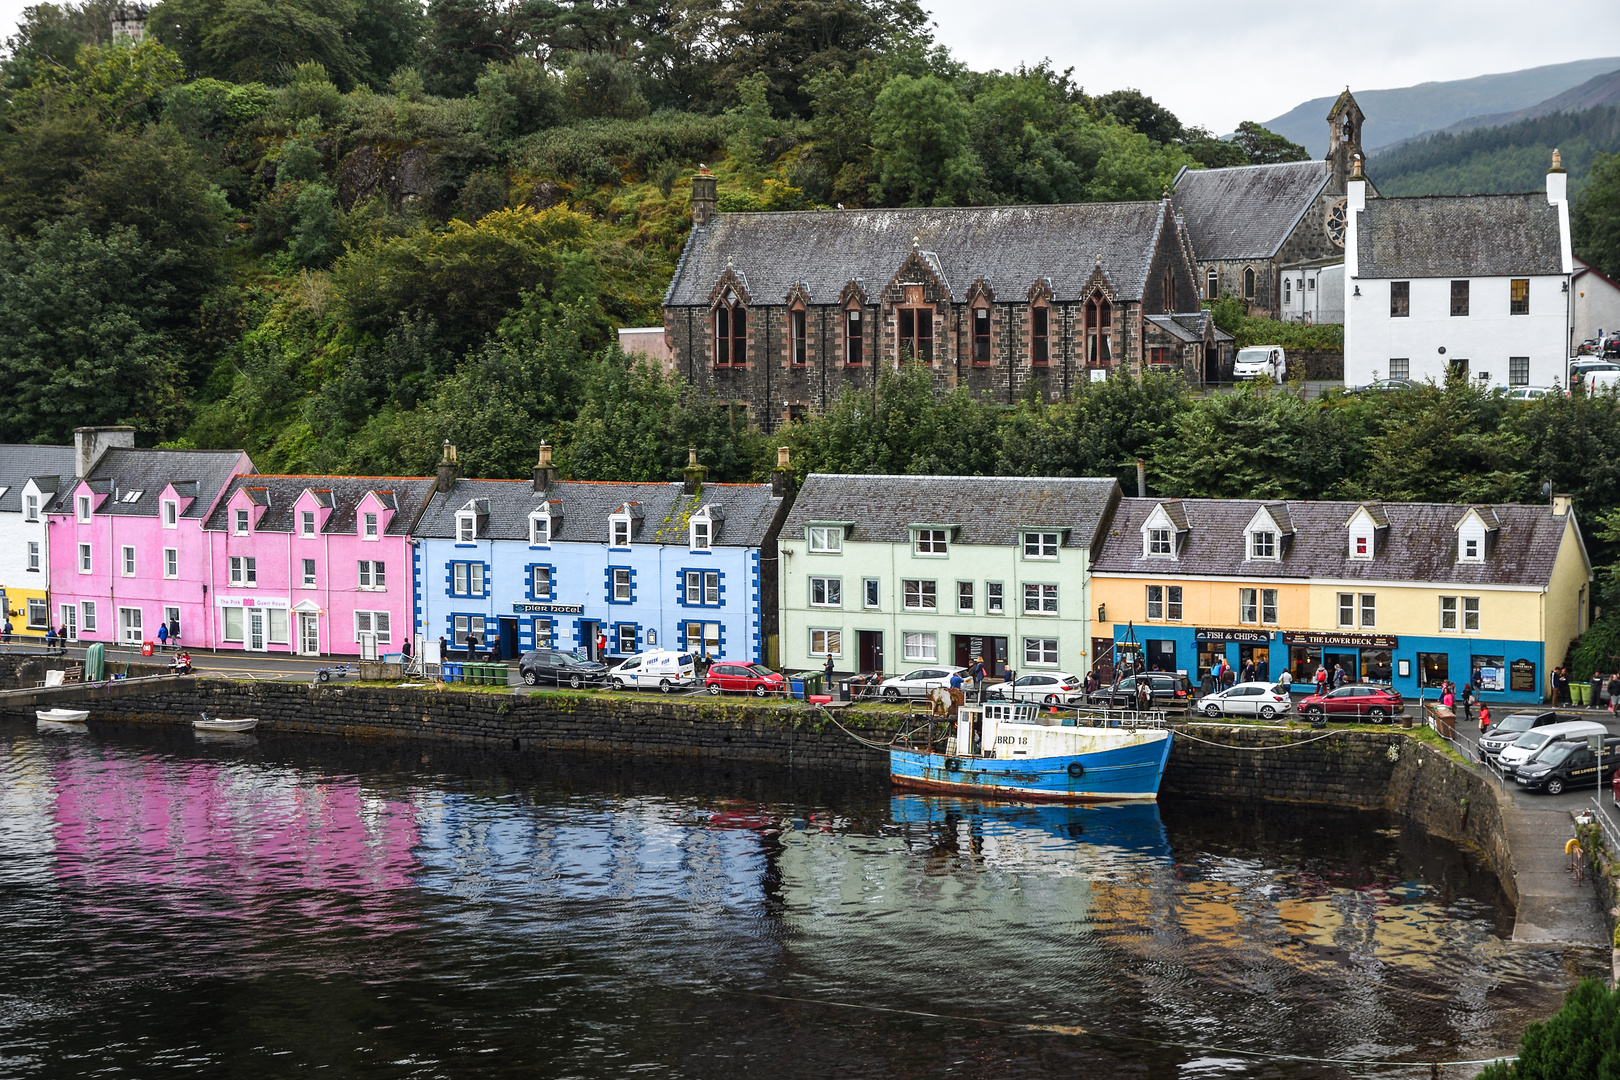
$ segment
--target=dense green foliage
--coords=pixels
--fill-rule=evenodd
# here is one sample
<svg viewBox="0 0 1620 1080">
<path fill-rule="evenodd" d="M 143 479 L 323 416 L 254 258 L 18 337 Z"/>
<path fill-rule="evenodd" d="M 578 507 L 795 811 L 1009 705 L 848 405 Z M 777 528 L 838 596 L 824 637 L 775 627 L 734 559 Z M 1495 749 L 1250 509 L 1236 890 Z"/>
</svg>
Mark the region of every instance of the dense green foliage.
<svg viewBox="0 0 1620 1080">
<path fill-rule="evenodd" d="M 1559 150 L 1569 175 L 1569 193 L 1573 199 L 1583 189 L 1597 154 L 1620 149 L 1620 106 L 1605 106 L 1572 113 L 1556 113 L 1499 127 L 1481 128 L 1454 133 L 1442 132 L 1377 152 L 1369 160 L 1366 171 L 1383 195 L 1464 194 L 1542 191 L 1554 148 Z"/>
<path fill-rule="evenodd" d="M 1212 317 L 1219 328 L 1234 335 L 1236 348 L 1254 345 L 1278 345 L 1290 350 L 1343 349 L 1343 327 L 1335 324 L 1310 324 L 1298 322 L 1288 322 L 1249 315 L 1246 302 L 1228 295 L 1210 305 Z"/>
<path fill-rule="evenodd" d="M 1571 217 L 1572 238 L 1576 252 L 1598 269 L 1612 278 L 1620 278 L 1620 153 L 1598 155 L 1593 162 L 1588 184 L 1573 206 Z"/>
<path fill-rule="evenodd" d="M 1517 1061 L 1492 1064 L 1478 1074 L 1479 1080 L 1567 1080 L 1578 1077 L 1588 1080 L 1620 1080 L 1620 990 L 1609 990 L 1597 979 L 1583 978 L 1558 1012 L 1543 1023 L 1530 1024 L 1523 1034 Z"/>
</svg>

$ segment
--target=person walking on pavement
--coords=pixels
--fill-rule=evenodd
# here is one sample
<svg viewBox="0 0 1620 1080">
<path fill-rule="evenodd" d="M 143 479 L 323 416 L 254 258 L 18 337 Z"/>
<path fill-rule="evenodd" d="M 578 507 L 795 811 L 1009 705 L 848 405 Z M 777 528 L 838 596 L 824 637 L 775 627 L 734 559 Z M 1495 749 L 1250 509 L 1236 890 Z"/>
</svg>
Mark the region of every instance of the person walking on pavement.
<svg viewBox="0 0 1620 1080">
<path fill-rule="evenodd" d="M 166 645 L 168 640 L 168 630 L 166 624 L 160 622 L 156 637 L 158 649 L 161 651 Z"/>
<path fill-rule="evenodd" d="M 1620 697 L 1620 672 L 1616 672 L 1611 674 L 1608 684 L 1608 690 L 1610 698 L 1609 705 L 1609 710 L 1612 714 L 1616 713 L 1616 702 Z"/>
<path fill-rule="evenodd" d="M 1482 702 L 1480 708 L 1479 718 L 1480 732 L 1482 736 L 1488 733 L 1491 721 L 1488 705 Z"/>
<path fill-rule="evenodd" d="M 1255 667 L 1253 661 L 1249 660 L 1244 662 L 1241 675 L 1241 681 L 1245 683 L 1253 682 L 1255 678 Z"/>
<path fill-rule="evenodd" d="M 601 662 L 607 654 L 608 642 L 604 631 L 599 631 L 596 644 L 597 654 L 596 659 Z"/>
<path fill-rule="evenodd" d="M 1553 678 L 1553 704 L 1556 706 L 1567 702 L 1569 698 L 1569 688 L 1567 671 L 1561 666 L 1554 669 Z"/>
<path fill-rule="evenodd" d="M 1314 681 L 1317 695 L 1323 694 L 1327 691 L 1328 674 L 1324 665 L 1320 662 L 1314 676 Z"/>
<path fill-rule="evenodd" d="M 1279 676 L 1278 683 L 1284 690 L 1284 692 L 1289 692 L 1293 678 L 1291 671 L 1285 667 Z"/>
<path fill-rule="evenodd" d="M 972 680 L 975 697 L 977 702 L 982 704 L 984 700 L 984 686 L 986 674 L 985 664 L 982 657 L 975 656 L 970 667 L 970 675 Z"/>
<path fill-rule="evenodd" d="M 1269 663 L 1267 659 L 1262 659 L 1255 663 L 1255 680 L 1263 683 L 1268 681 L 1269 671 Z"/>
<path fill-rule="evenodd" d="M 4 619 L 3 625 L 0 625 L 0 643 L 9 644 L 13 633 L 13 627 L 8 613 Z"/>
<path fill-rule="evenodd" d="M 1594 670 L 1589 681 L 1590 687 L 1590 698 L 1589 705 L 1594 708 L 1601 705 L 1601 694 L 1604 687 L 1604 681 L 1600 672 Z"/>
<path fill-rule="evenodd" d="M 1474 691 L 1472 683 L 1465 683 L 1457 696 L 1457 702 L 1461 709 L 1463 722 L 1468 723 L 1472 722 L 1471 704 L 1473 700 Z"/>
</svg>

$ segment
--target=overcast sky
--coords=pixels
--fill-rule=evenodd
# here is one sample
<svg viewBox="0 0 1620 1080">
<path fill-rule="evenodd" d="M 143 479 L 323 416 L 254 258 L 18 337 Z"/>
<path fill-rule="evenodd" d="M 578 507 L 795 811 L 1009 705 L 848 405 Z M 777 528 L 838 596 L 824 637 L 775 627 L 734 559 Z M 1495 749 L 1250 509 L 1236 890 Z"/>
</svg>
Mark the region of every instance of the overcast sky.
<svg viewBox="0 0 1620 1080">
<path fill-rule="evenodd" d="M 1521 0 L 1363 0 L 1355 5 L 1237 5 L 1181 0 L 1141 0 L 1129 5 L 1095 6 L 1057 0 L 921 0 L 935 16 L 937 38 L 973 68 L 1007 68 L 1049 57 L 1059 70 L 1073 66 L 1076 80 L 1093 94 L 1134 86 L 1169 107 L 1185 122 L 1226 134 L 1244 119 L 1269 120 L 1312 98 L 1335 94 L 1348 84 L 1354 90 L 1391 88 L 1603 56 L 1620 56 L 1620 4 L 1612 0 L 1540 0 L 1527 10 Z M 8 36 L 27 0 L 0 0 L 0 26 Z"/>
</svg>

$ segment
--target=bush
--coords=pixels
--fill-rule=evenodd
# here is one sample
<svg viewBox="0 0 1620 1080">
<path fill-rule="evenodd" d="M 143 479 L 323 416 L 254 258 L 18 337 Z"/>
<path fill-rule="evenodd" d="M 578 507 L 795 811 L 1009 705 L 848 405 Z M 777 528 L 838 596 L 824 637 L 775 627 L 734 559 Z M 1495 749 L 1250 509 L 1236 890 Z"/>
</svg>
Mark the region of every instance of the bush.
<svg viewBox="0 0 1620 1080">
<path fill-rule="evenodd" d="M 1595 622 L 1577 641 L 1571 651 L 1569 661 L 1570 666 L 1569 675 L 1572 682 L 1583 682 L 1589 679 L 1594 671 L 1612 672 L 1620 669 L 1620 617 L 1611 617 Z"/>
<path fill-rule="evenodd" d="M 617 182 L 626 167 L 647 176 L 665 161 L 694 162 L 715 155 L 727 142 L 727 125 L 724 118 L 678 113 L 661 113 L 638 120 L 598 120 L 541 132 L 524 141 L 522 150 L 513 154 L 513 161 L 522 161 L 531 172 L 558 178 L 577 178 L 595 185 Z"/>
<path fill-rule="evenodd" d="M 1560 1080 L 1577 1077 L 1589 1080 L 1620 1080 L 1620 991 L 1608 990 L 1596 979 L 1584 978 L 1567 997 L 1564 1006 L 1544 1023 L 1529 1024 L 1522 1036 L 1518 1061 L 1494 1063 L 1478 1074 L 1478 1080 Z"/>
</svg>

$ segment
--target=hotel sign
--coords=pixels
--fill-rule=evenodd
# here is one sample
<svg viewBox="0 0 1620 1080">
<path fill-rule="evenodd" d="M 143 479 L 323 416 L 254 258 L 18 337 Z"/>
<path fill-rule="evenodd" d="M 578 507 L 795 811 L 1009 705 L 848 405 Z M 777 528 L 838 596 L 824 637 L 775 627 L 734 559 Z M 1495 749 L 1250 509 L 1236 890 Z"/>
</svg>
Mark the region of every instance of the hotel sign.
<svg viewBox="0 0 1620 1080">
<path fill-rule="evenodd" d="M 1327 647 L 1386 649 L 1394 649 L 1398 647 L 1398 636 L 1354 633 L 1312 632 L 1284 632 L 1283 637 L 1286 644 Z"/>
<path fill-rule="evenodd" d="M 552 603 L 530 603 L 518 602 L 513 604 L 513 612 L 521 614 L 583 614 L 583 605 Z"/>
</svg>

